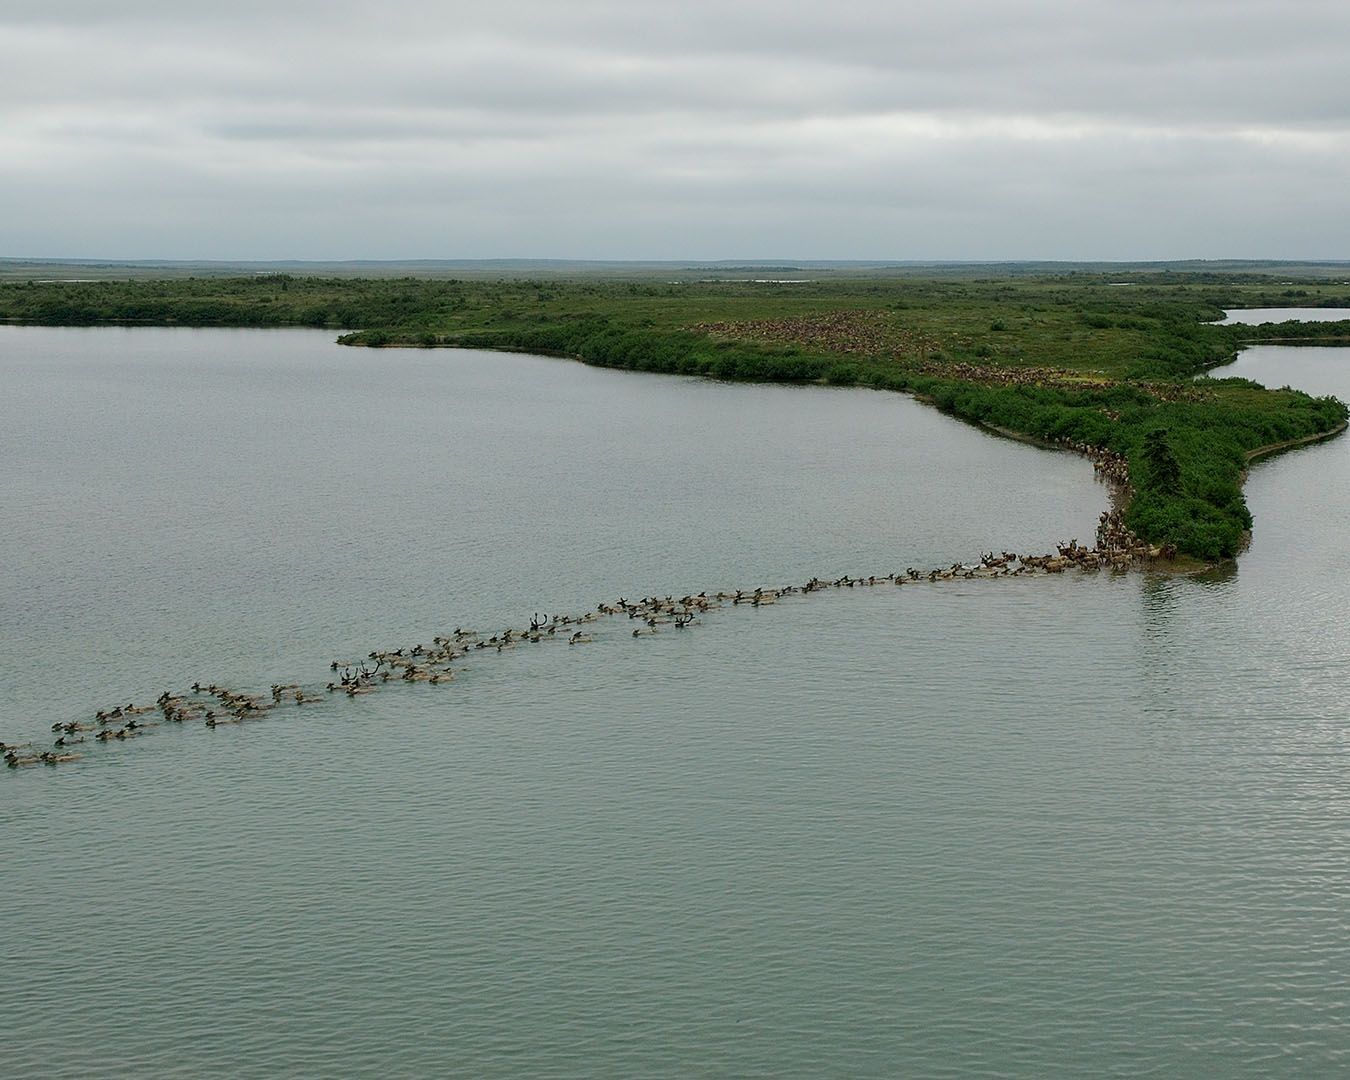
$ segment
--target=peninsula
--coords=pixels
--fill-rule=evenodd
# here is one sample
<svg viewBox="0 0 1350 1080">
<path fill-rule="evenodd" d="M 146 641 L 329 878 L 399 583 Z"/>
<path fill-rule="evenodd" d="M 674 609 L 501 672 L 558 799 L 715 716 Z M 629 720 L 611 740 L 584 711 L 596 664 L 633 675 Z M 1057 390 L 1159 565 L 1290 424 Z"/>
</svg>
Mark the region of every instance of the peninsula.
<svg viewBox="0 0 1350 1080">
<path fill-rule="evenodd" d="M 1082 451 L 1119 473 L 1123 524 L 1149 545 L 1205 562 L 1234 557 L 1253 524 L 1240 487 L 1246 465 L 1256 455 L 1338 433 L 1348 420 L 1344 402 L 1240 379 L 1201 378 L 1248 343 L 1350 344 L 1350 321 L 1218 325 L 1225 309 L 1248 307 L 1350 307 L 1350 274 L 1342 267 L 1288 267 L 1273 264 L 1167 267 L 1045 265 L 864 267 L 847 264 L 628 267 L 506 266 L 470 268 L 399 267 L 401 276 L 352 276 L 331 271 L 228 273 L 229 268 L 92 266 L 53 268 L 0 263 L 0 320 L 45 325 L 304 326 L 335 329 L 344 345 L 508 349 L 568 356 L 593 365 L 726 379 L 859 386 L 912 393 L 957 418 Z"/>
</svg>

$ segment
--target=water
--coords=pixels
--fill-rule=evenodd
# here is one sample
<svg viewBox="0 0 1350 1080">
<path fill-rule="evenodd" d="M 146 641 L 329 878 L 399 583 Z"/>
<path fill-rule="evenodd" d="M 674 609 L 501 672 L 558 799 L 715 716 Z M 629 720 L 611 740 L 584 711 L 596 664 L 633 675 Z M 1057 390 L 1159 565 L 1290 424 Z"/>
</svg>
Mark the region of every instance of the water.
<svg viewBox="0 0 1350 1080">
<path fill-rule="evenodd" d="M 1248 480 L 1257 538 L 1237 568 L 1195 579 L 1110 575 L 858 590 L 715 614 L 691 632 L 637 640 L 603 624 L 588 647 L 542 646 L 477 662 L 452 686 L 400 688 L 239 729 L 166 731 L 63 768 L 0 776 L 0 1009 L 9 1030 L 0 1076 L 816 1075 L 1338 1075 L 1348 1063 L 1350 789 L 1345 751 L 1350 584 L 1341 568 L 1350 444 L 1337 439 L 1262 462 Z M 584 608 L 616 594 L 749 585 L 944 562 L 989 547 L 1037 548 L 1090 529 L 1105 496 L 1083 460 L 994 439 L 894 394 L 740 386 L 604 371 L 534 357 L 335 349 L 323 335 L 285 332 L 0 329 L 5 549 L 0 697 L 9 734 L 201 676 L 261 686 L 276 678 L 322 679 L 328 656 L 422 639 L 457 623 L 518 624 L 540 605 Z M 1350 396 L 1350 372 L 1339 349 L 1247 350 L 1234 373 Z"/>
<path fill-rule="evenodd" d="M 1251 308 L 1226 310 L 1225 317 L 1219 324 L 1236 324 L 1257 325 L 1268 322 L 1300 321 L 1309 322 L 1350 320 L 1350 308 Z"/>
<path fill-rule="evenodd" d="M 80 707 L 206 680 L 261 683 L 327 669 L 329 660 L 466 626 L 519 623 L 536 611 L 582 611 L 615 597 L 804 581 L 814 574 L 887 572 L 1008 545 L 1044 550 L 1057 538 L 1090 538 L 1107 496 L 1085 459 L 1045 453 L 951 421 L 907 399 L 874 391 L 743 386 L 590 369 L 562 360 L 468 352 L 344 350 L 326 332 L 47 329 L 0 327 L 0 363 L 7 390 L 0 421 L 6 531 L 13 539 L 0 582 L 5 641 L 16 661 L 1 684 L 12 734 L 30 711 L 52 712 L 49 667 L 60 663 L 62 688 L 81 682 Z"/>
</svg>

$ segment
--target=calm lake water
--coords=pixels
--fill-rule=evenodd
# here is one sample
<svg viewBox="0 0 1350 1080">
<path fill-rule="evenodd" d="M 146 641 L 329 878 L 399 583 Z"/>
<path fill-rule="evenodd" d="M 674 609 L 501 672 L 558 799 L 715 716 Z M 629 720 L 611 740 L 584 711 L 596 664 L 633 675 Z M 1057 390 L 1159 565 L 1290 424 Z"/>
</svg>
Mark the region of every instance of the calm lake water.
<svg viewBox="0 0 1350 1080">
<path fill-rule="evenodd" d="M 1350 320 L 1350 309 L 1346 308 L 1252 308 L 1227 310 L 1221 324 L 1238 324 L 1257 325 L 1267 322 L 1280 322 L 1293 320 L 1310 322 Z"/>
<path fill-rule="evenodd" d="M 858 590 L 715 612 L 692 631 L 633 640 L 624 624 L 600 624 L 589 647 L 541 646 L 474 661 L 450 687 L 401 687 L 240 728 L 164 730 L 65 767 L 0 774 L 0 1014 L 8 1023 L 0 1076 L 263 1077 L 481 1075 L 1341 1075 L 1350 1063 L 1350 778 L 1348 765 L 1350 442 L 1337 439 L 1260 463 L 1248 481 L 1257 539 L 1236 568 L 1194 579 L 1103 575 Z M 342 350 L 321 332 L 0 329 L 0 508 L 7 540 L 0 578 L 0 738 L 49 738 L 50 723 L 206 679 L 247 687 L 327 678 L 327 662 L 471 624 L 487 630 L 625 595 L 800 582 L 813 575 L 879 573 L 1090 535 L 1106 495 L 1083 460 L 989 437 L 896 394 L 733 385 L 599 370 L 556 360 L 466 352 Z M 1233 373 L 1350 397 L 1350 351 L 1264 348 L 1244 352 Z"/>
</svg>

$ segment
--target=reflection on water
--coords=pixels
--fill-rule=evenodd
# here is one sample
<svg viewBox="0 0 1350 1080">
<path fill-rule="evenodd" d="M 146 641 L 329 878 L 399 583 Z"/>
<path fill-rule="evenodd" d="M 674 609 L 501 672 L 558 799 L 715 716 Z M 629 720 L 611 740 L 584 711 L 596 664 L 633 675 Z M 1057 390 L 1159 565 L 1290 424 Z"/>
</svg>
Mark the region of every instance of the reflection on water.
<svg viewBox="0 0 1350 1080">
<path fill-rule="evenodd" d="M 1142 607 L 1146 617 L 1144 626 L 1146 631 L 1151 633 L 1163 630 L 1174 613 L 1181 594 L 1177 579 L 1164 575 L 1153 575 L 1145 574 L 1141 583 L 1141 595 Z"/>
<path fill-rule="evenodd" d="M 1226 562 L 1190 575 L 1190 581 L 1199 586 L 1210 586 L 1221 587 L 1235 581 L 1238 576 L 1240 567 L 1238 562 Z"/>
<path fill-rule="evenodd" d="M 1248 482 L 1256 539 L 1239 566 L 1193 578 L 1108 574 L 836 592 L 766 609 L 721 611 L 694 630 L 639 639 L 602 629 L 585 651 L 542 646 L 470 666 L 451 688 L 407 687 L 230 732 L 166 731 L 67 769 L 0 776 L 0 908 L 7 925 L 0 1007 L 14 1032 L 0 1074 L 52 1077 L 350 1075 L 597 1075 L 1339 1075 L 1349 1060 L 1350 779 L 1346 765 L 1350 590 L 1340 545 L 1350 529 L 1350 443 L 1338 439 L 1257 464 Z M 867 573 L 1090 533 L 1103 494 L 1083 460 L 993 439 L 888 394 L 732 386 L 596 370 L 538 358 L 336 350 L 319 334 L 0 330 L 5 528 L 25 540 L 0 573 L 5 726 L 27 732 L 122 693 L 143 696 L 205 674 L 249 684 L 326 669 L 327 658 L 467 624 L 526 619 L 537 603 L 583 609 L 615 593 L 781 583 L 823 572 Z M 1308 376 L 1350 397 L 1335 350 L 1251 349 L 1238 362 L 1262 382 Z"/>
</svg>

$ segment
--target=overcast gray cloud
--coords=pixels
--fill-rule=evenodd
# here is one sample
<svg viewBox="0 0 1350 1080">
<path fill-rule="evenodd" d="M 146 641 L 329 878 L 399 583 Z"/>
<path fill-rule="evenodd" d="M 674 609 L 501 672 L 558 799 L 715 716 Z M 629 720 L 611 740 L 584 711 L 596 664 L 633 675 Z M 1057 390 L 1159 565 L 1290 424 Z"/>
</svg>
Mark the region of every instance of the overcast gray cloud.
<svg viewBox="0 0 1350 1080">
<path fill-rule="evenodd" d="M 1350 5 L 1312 0 L 951 1 L 944 3 L 593 2 L 387 3 L 238 2 L 212 6 L 154 0 L 0 0 L 0 255 L 199 258 L 429 258 L 543 256 L 593 258 L 987 258 L 1350 257 L 1350 216 L 1342 211 L 1350 169 Z"/>
</svg>

